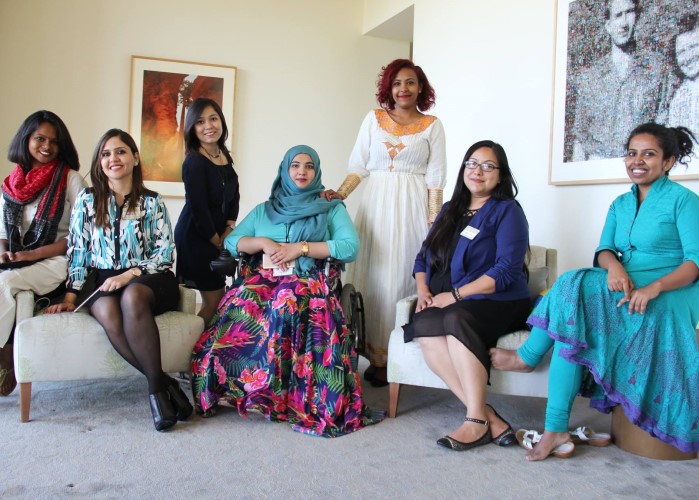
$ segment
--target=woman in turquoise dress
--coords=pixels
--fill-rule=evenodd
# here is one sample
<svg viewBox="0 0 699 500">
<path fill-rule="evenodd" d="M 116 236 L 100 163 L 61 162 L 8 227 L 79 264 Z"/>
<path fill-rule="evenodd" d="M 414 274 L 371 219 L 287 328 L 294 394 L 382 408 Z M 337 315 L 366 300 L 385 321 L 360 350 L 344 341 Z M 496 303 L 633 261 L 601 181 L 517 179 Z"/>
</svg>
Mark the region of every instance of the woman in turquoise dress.
<svg viewBox="0 0 699 500">
<path fill-rule="evenodd" d="M 685 127 L 669 128 L 650 122 L 634 129 L 627 142 L 625 161 L 627 172 L 633 184 L 631 191 L 618 197 L 610 207 L 592 268 L 573 270 L 562 275 L 527 320 L 534 327 L 527 342 L 517 351 L 491 349 L 491 359 L 495 368 L 530 371 L 553 345 L 544 435 L 527 455 L 527 460 L 542 460 L 569 441 L 568 421 L 573 400 L 580 389 L 586 370 L 595 381 L 583 394 L 591 397 L 591 406 L 607 413 L 620 404 L 626 415 L 636 426 L 685 452 L 699 452 L 699 352 L 695 330 L 699 315 L 699 196 L 669 179 L 668 174 L 676 163 L 685 165 L 692 152 L 692 134 Z"/>
<path fill-rule="evenodd" d="M 318 196 L 324 189 L 321 180 L 320 162 L 316 151 L 307 146 L 295 146 L 287 152 L 281 164 L 268 201 L 257 206 L 226 238 L 225 247 L 234 255 L 245 253 L 252 256 L 229 292 L 224 296 L 210 324 L 195 346 L 191 363 L 193 393 L 196 410 L 206 416 L 213 415 L 219 401 L 234 406 L 243 417 L 251 410 L 259 411 L 270 421 L 288 421 L 294 430 L 318 436 L 337 437 L 383 419 L 383 412 L 373 412 L 364 407 L 358 374 L 352 368 L 351 360 L 354 350 L 338 299 L 333 292 L 331 283 L 339 278 L 337 269 L 332 268 L 326 276 L 325 264 L 328 257 L 344 262 L 354 261 L 359 247 L 358 235 L 341 200 L 326 201 Z"/>
</svg>

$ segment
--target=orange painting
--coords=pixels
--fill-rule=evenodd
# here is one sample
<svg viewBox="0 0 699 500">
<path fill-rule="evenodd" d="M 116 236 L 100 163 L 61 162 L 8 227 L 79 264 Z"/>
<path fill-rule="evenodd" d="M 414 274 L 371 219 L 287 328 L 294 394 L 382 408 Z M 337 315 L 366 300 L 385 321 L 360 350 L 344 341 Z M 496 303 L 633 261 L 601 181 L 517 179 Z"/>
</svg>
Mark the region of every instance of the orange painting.
<svg viewBox="0 0 699 500">
<path fill-rule="evenodd" d="M 224 83 L 224 79 L 219 77 L 205 76 L 145 70 L 143 74 L 143 91 L 142 96 L 140 148 L 144 166 L 144 179 L 148 181 L 182 182 L 181 168 L 184 157 L 184 123 L 186 111 L 190 103 L 198 97 L 211 98 L 222 106 Z"/>
</svg>

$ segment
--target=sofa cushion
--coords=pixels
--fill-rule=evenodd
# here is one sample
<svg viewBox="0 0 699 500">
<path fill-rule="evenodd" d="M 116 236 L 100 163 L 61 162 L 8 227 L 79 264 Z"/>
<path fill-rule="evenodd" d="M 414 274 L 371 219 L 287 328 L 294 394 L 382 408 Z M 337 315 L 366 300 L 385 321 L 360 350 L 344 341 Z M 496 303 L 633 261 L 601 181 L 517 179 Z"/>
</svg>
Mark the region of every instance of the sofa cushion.
<svg viewBox="0 0 699 500">
<path fill-rule="evenodd" d="M 529 273 L 528 286 L 532 298 L 534 298 L 547 288 L 548 286 L 549 269 L 545 267 L 539 267 L 535 268 L 529 269 Z"/>
<path fill-rule="evenodd" d="M 78 312 L 36 316 L 23 321 L 16 327 L 15 344 L 16 375 L 18 382 L 27 382 L 121 377 L 136 374 L 136 370 L 126 363 L 111 345 L 103 329 L 92 316 Z M 176 311 L 171 311 L 155 317 L 161 337 L 161 353 L 163 370 L 167 372 L 188 371 L 191 351 L 204 328 L 203 320 L 199 316 Z"/>
</svg>

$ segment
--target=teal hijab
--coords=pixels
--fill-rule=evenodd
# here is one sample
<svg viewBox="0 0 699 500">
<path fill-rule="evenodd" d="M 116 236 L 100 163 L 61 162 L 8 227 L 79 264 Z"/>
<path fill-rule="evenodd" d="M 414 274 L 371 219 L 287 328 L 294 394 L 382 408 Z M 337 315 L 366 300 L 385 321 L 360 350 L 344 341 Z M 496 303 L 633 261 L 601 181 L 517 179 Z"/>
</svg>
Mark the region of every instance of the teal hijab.
<svg viewBox="0 0 699 500">
<path fill-rule="evenodd" d="M 289 224 L 294 223 L 294 230 L 290 242 L 308 241 L 313 242 L 323 241 L 328 227 L 328 212 L 343 201 L 335 199 L 328 201 L 319 196 L 325 189 L 322 183 L 322 176 L 318 154 L 313 148 L 303 145 L 299 145 L 288 150 L 280 164 L 277 176 L 273 183 L 269 200 L 265 204 L 265 212 L 273 224 Z M 307 187 L 299 188 L 290 177 L 289 170 L 292 161 L 298 154 L 308 154 L 311 158 L 315 167 L 315 177 Z M 312 258 L 299 257 L 298 266 L 302 271 L 306 271 L 315 264 Z"/>
</svg>

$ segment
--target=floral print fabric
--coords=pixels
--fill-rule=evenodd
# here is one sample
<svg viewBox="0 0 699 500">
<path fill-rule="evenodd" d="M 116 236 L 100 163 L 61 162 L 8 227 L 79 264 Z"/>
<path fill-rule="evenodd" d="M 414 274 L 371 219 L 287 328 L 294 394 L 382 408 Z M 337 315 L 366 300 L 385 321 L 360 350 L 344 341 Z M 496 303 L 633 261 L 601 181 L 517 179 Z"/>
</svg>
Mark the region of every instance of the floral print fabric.
<svg viewBox="0 0 699 500">
<path fill-rule="evenodd" d="M 358 373 L 353 370 L 350 358 L 354 351 L 338 299 L 330 290 L 329 282 L 337 278 L 337 270 L 331 269 L 328 277 L 315 266 L 308 274 L 276 277 L 271 270 L 259 268 L 261 258 L 258 254 L 243 269 L 242 277 L 224 297 L 212 321 L 195 346 L 191 363 L 193 393 L 196 409 L 206 417 L 214 414 L 217 403 L 224 401 L 236 408 L 242 417 L 250 410 L 259 411 L 270 421 L 288 421 L 295 431 L 326 437 L 338 437 L 384 419 L 384 413 L 372 411 L 364 407 Z"/>
</svg>

